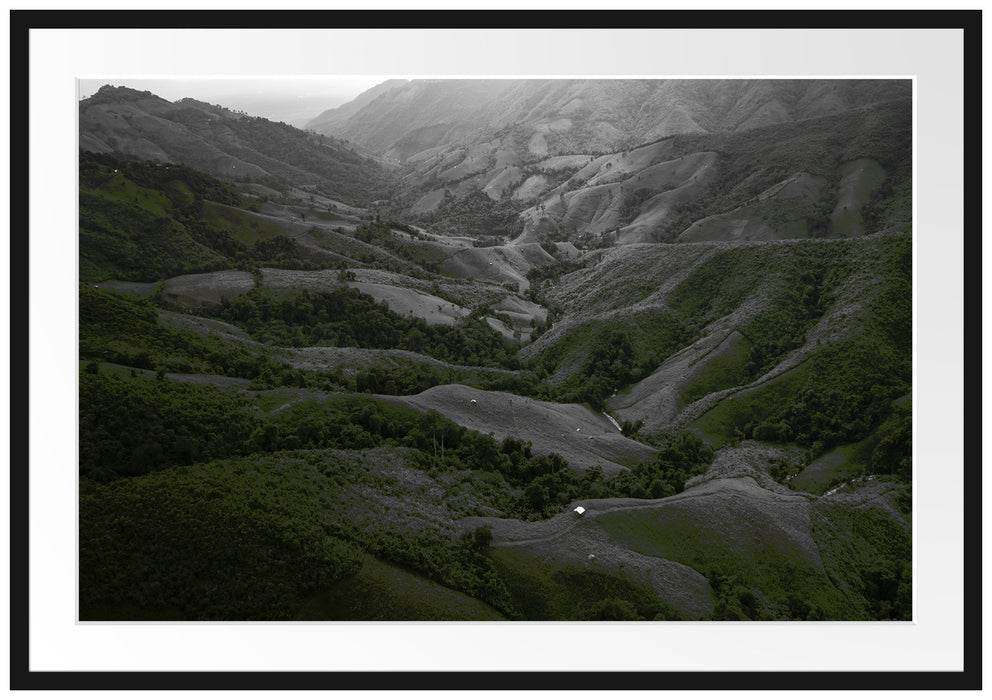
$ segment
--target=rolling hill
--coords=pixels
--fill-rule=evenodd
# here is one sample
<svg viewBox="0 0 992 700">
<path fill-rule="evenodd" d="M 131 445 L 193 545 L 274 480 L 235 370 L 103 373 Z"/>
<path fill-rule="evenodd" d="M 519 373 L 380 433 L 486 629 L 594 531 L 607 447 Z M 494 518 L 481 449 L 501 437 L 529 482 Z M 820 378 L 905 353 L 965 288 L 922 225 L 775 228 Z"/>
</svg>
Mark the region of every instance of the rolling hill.
<svg viewBox="0 0 992 700">
<path fill-rule="evenodd" d="M 656 452 L 652 448 L 622 436 L 621 431 L 605 417 L 598 415 L 581 405 L 544 402 L 501 392 L 488 392 L 457 385 L 435 387 L 418 395 L 400 398 L 403 403 L 423 411 L 435 411 L 472 430 L 492 435 L 498 442 L 510 437 L 533 443 L 535 454 L 560 454 L 573 469 L 584 470 L 596 467 L 611 475 L 650 458 Z"/>
<path fill-rule="evenodd" d="M 389 180 L 387 172 L 374 160 L 341 141 L 190 99 L 169 102 L 148 92 L 106 85 L 79 105 L 80 149 L 97 153 L 114 153 L 166 163 L 183 163 L 214 175 L 245 182 L 318 186 L 328 195 L 359 204 L 383 197 Z"/>
<path fill-rule="evenodd" d="M 912 113 L 907 81 L 414 80 L 389 82 L 315 119 L 307 132 L 186 99 L 174 103 L 126 88 L 106 87 L 80 105 L 79 273 L 80 607 L 85 620 L 903 620 L 912 618 Z"/>
</svg>

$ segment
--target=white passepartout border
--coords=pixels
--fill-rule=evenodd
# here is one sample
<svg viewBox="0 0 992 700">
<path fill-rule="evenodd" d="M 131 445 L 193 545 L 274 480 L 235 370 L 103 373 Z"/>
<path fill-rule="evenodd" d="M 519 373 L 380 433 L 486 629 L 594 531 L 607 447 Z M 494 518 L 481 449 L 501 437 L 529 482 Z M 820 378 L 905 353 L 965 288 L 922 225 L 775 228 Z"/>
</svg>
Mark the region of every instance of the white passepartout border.
<svg viewBox="0 0 992 700">
<path fill-rule="evenodd" d="M 554 30 L 334 30 L 32 30 L 30 45 L 30 421 L 31 535 L 30 670 L 418 670 L 560 670 L 565 671 L 712 670 L 961 670 L 963 654 L 962 533 L 962 298 L 960 280 L 963 257 L 962 162 L 962 32 L 955 30 L 671 30 L 646 28 Z M 908 77 L 915 78 L 915 355 L 915 623 L 823 623 L 549 624 L 235 624 L 83 625 L 75 623 L 76 401 L 76 78 L 81 76 L 306 75 L 601 77 Z"/>
</svg>

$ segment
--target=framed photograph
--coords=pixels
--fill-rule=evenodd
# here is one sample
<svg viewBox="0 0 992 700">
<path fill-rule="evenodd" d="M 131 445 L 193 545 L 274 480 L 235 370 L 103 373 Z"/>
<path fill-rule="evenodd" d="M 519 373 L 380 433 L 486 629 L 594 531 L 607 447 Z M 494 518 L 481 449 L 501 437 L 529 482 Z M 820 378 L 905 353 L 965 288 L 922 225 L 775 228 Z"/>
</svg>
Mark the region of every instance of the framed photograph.
<svg viewBox="0 0 992 700">
<path fill-rule="evenodd" d="M 961 378 L 980 371 L 981 293 L 981 133 L 981 11 L 591 11 L 562 8 L 537 11 L 351 11 L 11 12 L 11 684 L 13 689 L 656 690 L 980 689 L 981 477 L 980 387 Z"/>
</svg>

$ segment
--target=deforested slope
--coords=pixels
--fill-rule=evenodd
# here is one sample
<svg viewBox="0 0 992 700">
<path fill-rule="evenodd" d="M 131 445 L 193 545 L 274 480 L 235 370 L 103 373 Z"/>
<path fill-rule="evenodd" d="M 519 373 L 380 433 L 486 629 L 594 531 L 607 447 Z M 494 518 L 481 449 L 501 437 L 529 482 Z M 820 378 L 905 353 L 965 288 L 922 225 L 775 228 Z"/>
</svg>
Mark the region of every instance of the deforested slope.
<svg viewBox="0 0 992 700">
<path fill-rule="evenodd" d="M 613 474 L 631 465 L 649 459 L 656 451 L 651 447 L 624 437 L 609 420 L 580 405 L 552 403 L 501 392 L 483 391 L 460 385 L 438 386 L 418 395 L 394 399 L 424 411 L 433 410 L 472 430 L 493 435 L 498 441 L 510 437 L 530 442 L 536 454 L 558 453 L 575 469 L 584 470 L 598 467 L 608 474 Z"/>
<path fill-rule="evenodd" d="M 517 237 L 521 243 L 571 239 L 585 246 L 681 240 L 770 240 L 870 233 L 880 229 L 906 230 L 905 209 L 911 169 L 911 87 L 908 81 L 756 80 L 416 80 L 372 91 L 352 104 L 324 115 L 316 129 L 350 139 L 401 164 L 400 185 L 390 204 L 395 210 L 436 226 L 452 221 L 470 200 L 472 209 L 489 208 L 471 234 Z M 855 185 L 848 175 L 874 160 L 872 176 Z"/>
<path fill-rule="evenodd" d="M 578 241 L 590 247 L 615 243 L 771 240 L 859 235 L 885 230 L 909 231 L 905 216 L 911 179 L 912 136 L 911 101 L 897 100 L 798 123 L 775 124 L 741 132 L 677 135 L 658 142 L 601 156 L 578 168 L 561 173 L 554 182 L 534 192 L 521 216 L 524 226 L 520 240 L 542 240 L 550 236 Z"/>
<path fill-rule="evenodd" d="M 619 420 L 641 421 L 652 432 L 672 423 L 689 423 L 712 439 L 724 440 L 736 431 L 754 430 L 761 422 L 787 420 L 792 427 L 788 437 L 809 445 L 826 436 L 828 442 L 863 437 L 879 417 L 858 421 L 853 409 L 842 409 L 843 395 L 856 407 L 885 403 L 905 394 L 911 380 L 911 241 L 908 236 L 885 235 L 845 240 L 797 241 L 768 244 L 622 247 L 606 254 L 600 262 L 561 277 L 557 286 L 542 288 L 552 307 L 567 310 L 553 327 L 521 353 L 545 365 L 551 382 L 602 397 Z M 814 410 L 798 397 L 818 392 L 817 404 L 846 416 L 830 428 L 809 423 Z M 612 358 L 608 367 L 599 358 Z"/>
<path fill-rule="evenodd" d="M 743 131 L 767 125 L 812 119 L 910 95 L 909 81 L 761 80 L 531 80 L 416 80 L 377 87 L 355 100 L 355 104 L 342 106 L 315 119 L 308 128 L 351 140 L 369 149 L 403 159 L 439 146 L 486 141 L 496 136 L 519 153 L 559 155 L 614 150 L 630 143 L 641 143 L 677 133 Z"/>
</svg>

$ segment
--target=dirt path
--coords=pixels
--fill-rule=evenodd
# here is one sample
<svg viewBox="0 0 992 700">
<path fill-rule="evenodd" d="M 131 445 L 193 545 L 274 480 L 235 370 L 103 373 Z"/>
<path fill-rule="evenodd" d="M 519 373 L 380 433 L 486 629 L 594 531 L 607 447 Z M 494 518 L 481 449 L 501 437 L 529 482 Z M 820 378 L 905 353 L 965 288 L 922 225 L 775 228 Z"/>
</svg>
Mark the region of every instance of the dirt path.
<svg viewBox="0 0 992 700">
<path fill-rule="evenodd" d="M 508 547 L 523 546 L 546 542 L 556 539 L 569 532 L 579 525 L 584 517 L 576 514 L 573 521 L 566 524 L 564 528 L 560 529 L 553 533 L 542 537 L 493 543 L 493 547 Z"/>
</svg>

